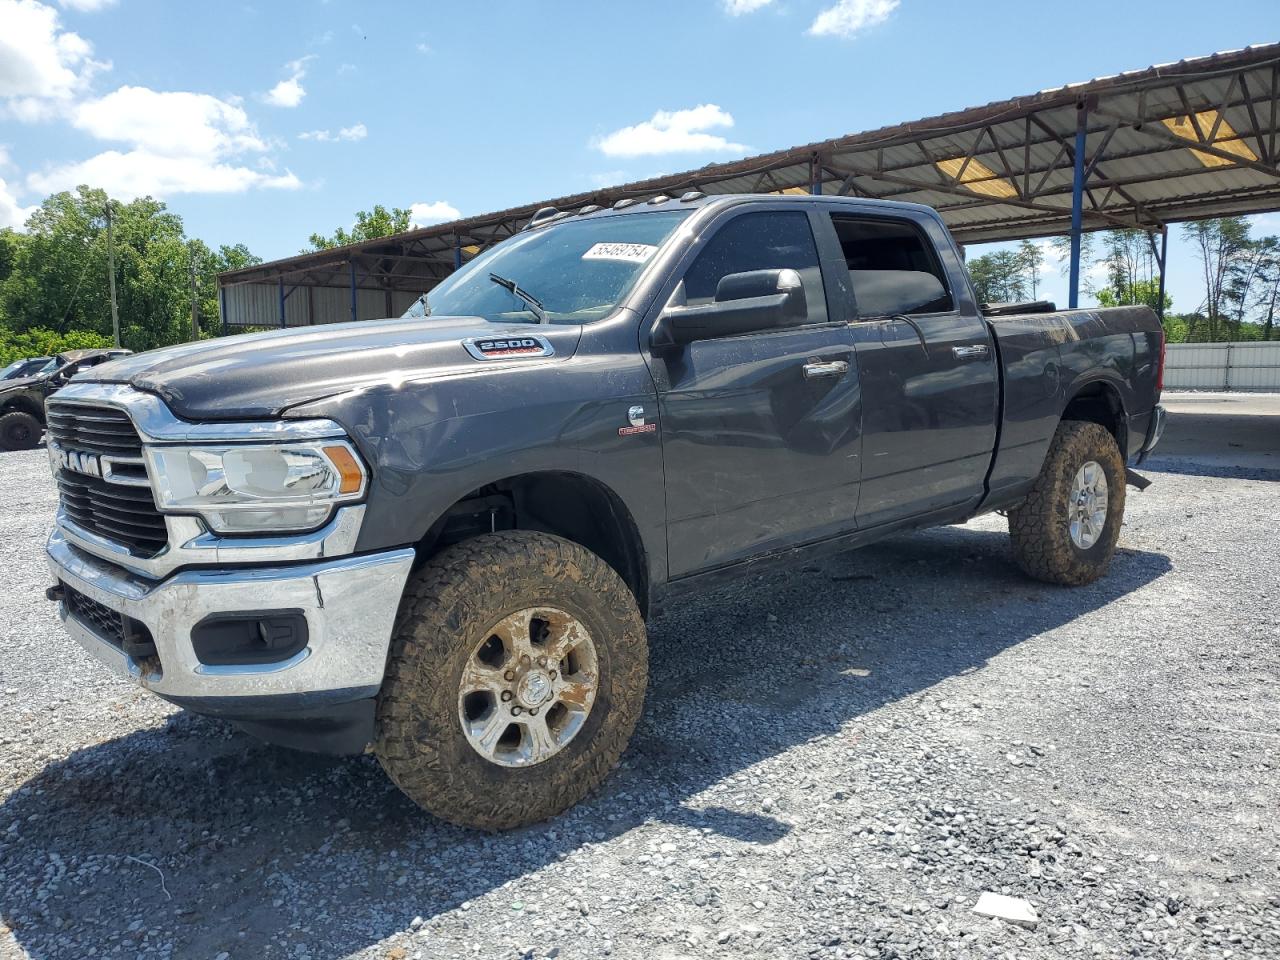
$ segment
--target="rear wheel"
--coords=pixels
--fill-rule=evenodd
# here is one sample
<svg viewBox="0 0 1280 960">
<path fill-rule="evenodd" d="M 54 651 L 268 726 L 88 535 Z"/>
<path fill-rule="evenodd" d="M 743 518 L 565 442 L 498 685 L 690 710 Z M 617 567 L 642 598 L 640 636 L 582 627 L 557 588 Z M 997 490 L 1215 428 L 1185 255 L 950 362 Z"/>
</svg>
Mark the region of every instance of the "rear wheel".
<svg viewBox="0 0 1280 960">
<path fill-rule="evenodd" d="M 1067 585 L 1083 585 L 1098 579 L 1109 568 L 1123 520 L 1126 484 L 1124 461 L 1114 438 L 1106 429 L 1096 423 L 1065 421 L 1058 428 L 1040 475 L 1024 503 L 1009 511 L 1009 527 L 1016 560 L 1024 572 L 1038 580 Z"/>
<path fill-rule="evenodd" d="M 0 416 L 0 449 L 11 451 L 33 449 L 38 446 L 43 429 L 43 425 L 37 417 L 25 411 L 11 411 Z"/>
<path fill-rule="evenodd" d="M 490 830 L 507 829 L 549 818 L 567 809 L 600 784 L 624 751 L 641 712 L 647 679 L 647 648 L 644 625 L 631 593 L 613 569 L 582 546 L 542 533 L 513 531 L 479 537 L 446 549 L 414 575 L 402 602 L 386 680 L 379 699 L 376 756 L 392 780 L 417 804 L 449 822 Z"/>
</svg>

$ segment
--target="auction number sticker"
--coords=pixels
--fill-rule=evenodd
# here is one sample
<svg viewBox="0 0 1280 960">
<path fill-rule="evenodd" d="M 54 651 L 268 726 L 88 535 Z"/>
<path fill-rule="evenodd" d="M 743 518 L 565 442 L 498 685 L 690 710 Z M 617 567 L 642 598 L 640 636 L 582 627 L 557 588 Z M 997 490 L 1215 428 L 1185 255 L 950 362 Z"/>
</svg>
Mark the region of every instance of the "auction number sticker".
<svg viewBox="0 0 1280 960">
<path fill-rule="evenodd" d="M 646 244 L 618 242 L 602 242 L 595 244 L 582 255 L 582 260 L 613 260 L 637 263 L 643 263 L 650 259 L 657 250 L 657 246 Z"/>
</svg>

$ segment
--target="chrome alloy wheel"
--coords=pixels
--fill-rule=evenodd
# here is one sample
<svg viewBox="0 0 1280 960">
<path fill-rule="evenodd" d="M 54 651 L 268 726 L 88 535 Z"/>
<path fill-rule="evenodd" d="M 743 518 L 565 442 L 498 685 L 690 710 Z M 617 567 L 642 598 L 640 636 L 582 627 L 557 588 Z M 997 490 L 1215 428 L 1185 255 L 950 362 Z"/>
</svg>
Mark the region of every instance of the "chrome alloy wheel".
<svg viewBox="0 0 1280 960">
<path fill-rule="evenodd" d="M 1108 486 L 1105 472 L 1100 464 L 1095 461 L 1087 461 L 1077 472 L 1072 483 L 1068 506 L 1069 534 L 1074 545 L 1083 550 L 1089 549 L 1100 539 L 1107 519 L 1108 503 Z"/>
<path fill-rule="evenodd" d="M 470 655 L 461 677 L 458 705 L 460 723 L 470 745 L 484 758 L 496 764 L 511 767 L 533 766 L 557 754 L 582 730 L 596 697 L 599 679 L 596 649 L 587 629 L 575 616 L 553 607 L 533 607 L 511 613 L 492 627 Z"/>
</svg>

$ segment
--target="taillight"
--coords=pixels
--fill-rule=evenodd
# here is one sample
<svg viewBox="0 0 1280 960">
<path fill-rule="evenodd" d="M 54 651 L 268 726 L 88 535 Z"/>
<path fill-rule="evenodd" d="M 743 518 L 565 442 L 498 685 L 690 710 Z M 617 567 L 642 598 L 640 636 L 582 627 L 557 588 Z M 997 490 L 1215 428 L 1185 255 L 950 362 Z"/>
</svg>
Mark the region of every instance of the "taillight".
<svg viewBox="0 0 1280 960">
<path fill-rule="evenodd" d="M 1160 332 L 1160 356 L 1157 375 L 1156 393 L 1160 394 L 1163 390 L 1166 355 L 1166 346 L 1167 336 L 1163 328 Z"/>
</svg>

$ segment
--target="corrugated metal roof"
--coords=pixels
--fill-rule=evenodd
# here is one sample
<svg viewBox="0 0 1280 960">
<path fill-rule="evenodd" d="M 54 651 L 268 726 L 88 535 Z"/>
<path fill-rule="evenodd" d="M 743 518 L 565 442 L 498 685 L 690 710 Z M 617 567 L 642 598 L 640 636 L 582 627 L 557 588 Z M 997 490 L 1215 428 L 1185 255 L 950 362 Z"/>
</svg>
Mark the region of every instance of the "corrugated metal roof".
<svg viewBox="0 0 1280 960">
<path fill-rule="evenodd" d="M 305 254 L 221 275 L 223 288 L 264 283 L 348 288 L 353 265 L 359 288 L 417 293 L 432 286 L 454 269 L 456 247 L 484 248 L 519 231 L 538 208 L 551 205 L 570 210 L 588 204 L 609 205 L 621 198 L 699 190 L 709 193 L 770 193 L 798 187 L 834 194 L 923 202 L 938 209 L 960 242 L 981 242 L 1063 234 L 1069 230 L 1077 117 L 1086 110 L 1084 226 L 1088 230 L 1125 226 L 1155 229 L 1172 222 L 1280 209 L 1280 44 L 1266 44 L 1099 78 L 887 128 L 849 135 L 685 172 L 527 205 L 312 254 Z M 1222 118 L 1207 131 L 1191 117 Z"/>
</svg>

